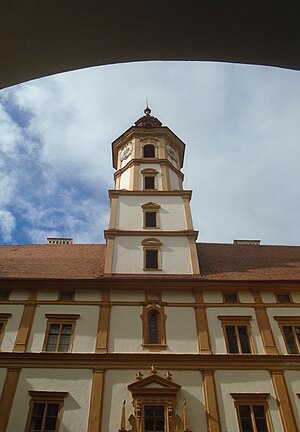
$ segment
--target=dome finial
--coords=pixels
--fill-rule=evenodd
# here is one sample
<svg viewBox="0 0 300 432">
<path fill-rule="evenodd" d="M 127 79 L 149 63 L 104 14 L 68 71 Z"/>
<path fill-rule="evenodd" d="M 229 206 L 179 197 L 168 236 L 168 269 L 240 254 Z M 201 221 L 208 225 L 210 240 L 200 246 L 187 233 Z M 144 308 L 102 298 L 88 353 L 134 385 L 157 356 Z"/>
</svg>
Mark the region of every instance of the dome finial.
<svg viewBox="0 0 300 432">
<path fill-rule="evenodd" d="M 151 112 L 151 110 L 148 105 L 148 101 L 146 98 L 146 107 L 144 111 L 144 112 L 146 116 L 150 116 Z"/>
</svg>

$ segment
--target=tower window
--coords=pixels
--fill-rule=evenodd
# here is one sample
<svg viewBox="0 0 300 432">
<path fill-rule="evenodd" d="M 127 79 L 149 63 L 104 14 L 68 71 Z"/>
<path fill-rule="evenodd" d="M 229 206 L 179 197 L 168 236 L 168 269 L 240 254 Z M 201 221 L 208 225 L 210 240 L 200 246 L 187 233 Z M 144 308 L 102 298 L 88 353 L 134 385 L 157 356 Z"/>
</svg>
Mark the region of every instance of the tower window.
<svg viewBox="0 0 300 432">
<path fill-rule="evenodd" d="M 156 249 L 146 249 L 145 252 L 145 268 L 148 269 L 158 269 L 158 250 Z"/>
<path fill-rule="evenodd" d="M 156 219 L 157 212 L 155 211 L 146 211 L 145 214 L 145 226 L 146 228 L 150 228 L 157 227 L 157 223 Z"/>
<path fill-rule="evenodd" d="M 151 144 L 148 144 L 143 147 L 143 154 L 144 158 L 154 158 L 155 156 L 155 146 Z"/>
<path fill-rule="evenodd" d="M 144 179 L 144 189 L 148 190 L 151 189 L 149 190 L 155 189 L 155 176 L 145 176 Z"/>
</svg>

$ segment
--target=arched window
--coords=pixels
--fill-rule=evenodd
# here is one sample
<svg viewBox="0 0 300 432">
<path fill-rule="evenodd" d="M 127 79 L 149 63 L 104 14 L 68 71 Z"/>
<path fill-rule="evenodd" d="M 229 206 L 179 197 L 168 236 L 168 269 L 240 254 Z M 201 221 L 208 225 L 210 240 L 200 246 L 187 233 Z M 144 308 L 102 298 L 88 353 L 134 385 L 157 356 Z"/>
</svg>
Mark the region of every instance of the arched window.
<svg viewBox="0 0 300 432">
<path fill-rule="evenodd" d="M 151 350 L 158 351 L 162 349 L 166 349 L 166 333 L 165 326 L 166 316 L 164 313 L 163 306 L 152 302 L 144 306 L 143 310 L 143 314 L 141 315 L 142 323 L 143 342 L 142 344 L 144 348 Z"/>
<path fill-rule="evenodd" d="M 143 157 L 146 158 L 155 158 L 155 146 L 152 144 L 145 144 L 143 148 Z"/>
<path fill-rule="evenodd" d="M 159 342 L 159 315 L 158 311 L 154 309 L 150 311 L 148 319 L 148 339 L 150 344 L 158 344 Z"/>
</svg>

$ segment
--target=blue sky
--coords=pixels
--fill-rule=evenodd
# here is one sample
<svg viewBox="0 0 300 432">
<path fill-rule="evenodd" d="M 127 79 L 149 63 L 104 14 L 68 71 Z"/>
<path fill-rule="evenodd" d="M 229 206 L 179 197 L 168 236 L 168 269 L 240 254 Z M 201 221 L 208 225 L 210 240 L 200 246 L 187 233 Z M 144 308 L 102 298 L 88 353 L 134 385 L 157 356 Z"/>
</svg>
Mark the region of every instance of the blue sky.
<svg viewBox="0 0 300 432">
<path fill-rule="evenodd" d="M 300 176 L 300 72 L 256 66 L 195 62 L 147 62 L 99 67 L 44 78 L 0 91 L 0 245 L 45 243 L 47 235 L 73 237 L 76 243 L 103 243 L 103 231 L 108 226 L 109 206 L 107 190 L 113 188 L 113 169 L 111 163 L 111 142 L 130 126 L 142 115 L 146 97 L 154 114 L 187 144 L 184 168 L 186 189 L 193 189 L 192 208 L 195 229 L 200 229 L 199 241 L 212 242 L 232 242 L 233 238 L 261 239 L 263 244 L 300 244 L 300 194 L 299 190 Z"/>
</svg>

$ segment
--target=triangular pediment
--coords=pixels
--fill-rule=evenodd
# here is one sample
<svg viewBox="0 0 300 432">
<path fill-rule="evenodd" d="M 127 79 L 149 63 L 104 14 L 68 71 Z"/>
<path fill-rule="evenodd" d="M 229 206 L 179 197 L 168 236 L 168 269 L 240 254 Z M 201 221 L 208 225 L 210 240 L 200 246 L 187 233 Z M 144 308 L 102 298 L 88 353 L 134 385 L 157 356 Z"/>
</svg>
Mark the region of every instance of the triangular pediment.
<svg viewBox="0 0 300 432">
<path fill-rule="evenodd" d="M 127 386 L 130 391 L 135 393 L 141 391 L 145 392 L 148 388 L 151 392 L 154 389 L 160 390 L 164 389 L 164 390 L 172 392 L 176 392 L 180 390 L 181 386 L 168 379 L 161 377 L 155 374 L 154 374 L 145 378 L 137 380 L 137 381 Z"/>
</svg>

